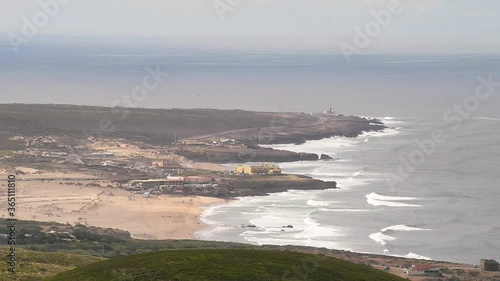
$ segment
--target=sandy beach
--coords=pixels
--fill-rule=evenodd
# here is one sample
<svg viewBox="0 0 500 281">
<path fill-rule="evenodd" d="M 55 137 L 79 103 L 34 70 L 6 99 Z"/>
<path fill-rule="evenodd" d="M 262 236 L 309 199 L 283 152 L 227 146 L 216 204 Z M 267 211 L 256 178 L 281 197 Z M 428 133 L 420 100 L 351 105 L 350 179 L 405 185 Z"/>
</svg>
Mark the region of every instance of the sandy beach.
<svg viewBox="0 0 500 281">
<path fill-rule="evenodd" d="M 226 200 L 206 197 L 189 197 L 162 195 L 158 195 L 147 198 L 113 186 L 110 182 L 101 179 L 85 180 L 94 177 L 82 174 L 54 174 L 40 173 L 36 170 L 17 167 L 28 174 L 17 176 L 17 219 L 25 220 L 46 221 L 75 224 L 79 223 L 91 226 L 120 229 L 130 232 L 133 238 L 142 239 L 193 239 L 193 233 L 203 227 L 199 217 L 204 206 L 222 203 Z M 2 182 L 2 190 L 0 194 L 0 209 L 6 209 L 6 184 Z M 0 177 L 6 178 L 7 171 L 0 169 Z M 0 217 L 4 218 L 8 215 L 3 212 Z"/>
</svg>

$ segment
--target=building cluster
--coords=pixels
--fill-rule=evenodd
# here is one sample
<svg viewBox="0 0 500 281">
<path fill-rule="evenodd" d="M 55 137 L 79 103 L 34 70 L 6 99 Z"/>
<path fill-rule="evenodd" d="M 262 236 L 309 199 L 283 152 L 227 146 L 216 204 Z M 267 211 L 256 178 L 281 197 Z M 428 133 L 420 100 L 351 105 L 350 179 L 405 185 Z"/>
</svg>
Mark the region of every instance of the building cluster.
<svg viewBox="0 0 500 281">
<path fill-rule="evenodd" d="M 421 264 L 417 265 L 414 265 L 410 268 L 405 269 L 405 273 L 410 276 L 416 276 L 437 277 L 441 277 L 442 275 L 441 268 L 431 264 Z"/>
<path fill-rule="evenodd" d="M 94 157 L 112 157 L 116 155 L 114 153 L 104 152 L 93 152 L 95 153 L 91 153 L 87 156 Z"/>
<path fill-rule="evenodd" d="M 104 167 L 128 167 L 128 164 L 123 162 L 119 162 L 108 160 L 100 162 L 102 163 L 99 164 Z"/>
<path fill-rule="evenodd" d="M 55 144 L 56 142 L 55 140 L 49 137 L 40 137 L 26 138 L 26 139 L 21 137 L 21 138 L 15 140 L 22 140 L 25 142 L 25 146 L 30 147 L 45 147 L 50 146 Z"/>
<path fill-rule="evenodd" d="M 181 194 L 185 195 L 190 194 L 211 194 L 219 187 L 211 177 L 189 176 L 184 177 L 176 176 L 169 176 L 164 179 L 134 180 L 130 181 L 127 185 L 128 188 L 139 193 L 142 193 L 145 197 L 149 197 L 152 194 Z"/>
<path fill-rule="evenodd" d="M 182 177 L 178 176 L 169 176 L 164 179 L 135 180 L 133 180 L 128 183 L 128 186 L 132 189 L 142 189 L 140 190 L 155 189 L 168 190 L 173 187 L 177 188 L 194 187 L 215 187 L 214 181 L 211 177 L 191 176 Z"/>
<path fill-rule="evenodd" d="M 281 168 L 278 166 L 274 165 L 262 164 L 263 165 L 253 166 L 236 166 L 234 172 L 235 174 L 246 175 L 272 175 L 281 174 L 282 172 Z"/>
<path fill-rule="evenodd" d="M 183 167 L 178 162 L 160 161 L 153 161 L 152 164 L 152 166 L 158 168 L 162 168 L 170 170 L 182 169 Z"/>
<path fill-rule="evenodd" d="M 217 147 L 224 146 L 235 146 L 239 144 L 239 142 L 234 139 L 230 139 L 219 138 L 215 139 L 203 141 L 199 140 L 186 140 L 181 142 L 182 145 L 195 146 L 219 146 Z"/>
<path fill-rule="evenodd" d="M 67 157 L 70 155 L 66 152 L 65 152 L 57 150 L 48 150 L 46 151 L 42 151 L 41 156 L 43 157 L 56 158 L 60 158 Z M 102 152 L 94 152 L 96 153 L 91 153 L 86 156 L 89 157 L 94 157 L 101 158 L 112 157 L 116 155 L 114 153 Z"/>
<path fill-rule="evenodd" d="M 429 264 L 421 264 L 417 265 L 414 265 L 410 268 L 405 269 L 405 273 L 410 276 L 415 276 L 438 277 L 442 277 L 441 268 L 435 265 Z M 500 271 L 500 263 L 495 260 L 486 259 L 482 259 L 480 262 L 481 269 L 485 271 L 496 272 Z"/>
<path fill-rule="evenodd" d="M 330 108 L 324 111 L 324 114 L 328 114 L 332 115 L 336 114 L 336 113 L 331 106 Z"/>
<path fill-rule="evenodd" d="M 65 157 L 68 156 L 68 153 L 59 151 L 43 151 L 42 153 L 42 157 L 59 158 Z"/>
</svg>

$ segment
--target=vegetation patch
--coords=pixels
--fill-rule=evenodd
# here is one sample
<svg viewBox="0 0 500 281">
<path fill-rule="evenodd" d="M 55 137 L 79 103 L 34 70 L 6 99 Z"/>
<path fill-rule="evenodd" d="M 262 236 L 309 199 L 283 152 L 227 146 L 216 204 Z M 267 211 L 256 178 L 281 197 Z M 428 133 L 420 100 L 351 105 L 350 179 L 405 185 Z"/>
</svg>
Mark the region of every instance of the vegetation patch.
<svg viewBox="0 0 500 281">
<path fill-rule="evenodd" d="M 2 139 L 0 142 L 0 153 L 2 153 L 2 151 L 17 151 L 22 150 L 25 148 L 22 142 L 13 140 L 6 139 Z"/>
<path fill-rule="evenodd" d="M 149 281 L 154 280 L 175 281 L 244 281 L 305 280 L 317 281 L 334 280 L 342 280 L 359 281 L 364 280 L 379 281 L 406 280 L 370 267 L 320 255 L 314 255 L 284 251 L 222 249 L 224 250 L 175 250 L 119 257 L 89 265 L 59 274 L 46 280 L 51 281 L 82 280 L 80 281 L 122 280 Z"/>
<path fill-rule="evenodd" d="M 9 272 L 7 263 L 0 263 L 0 281 L 34 281 L 43 280 L 48 277 L 73 269 L 79 266 L 84 266 L 98 261 L 102 261 L 103 258 L 87 256 L 76 255 L 64 253 L 45 253 L 35 252 L 17 248 L 16 253 L 18 264 L 15 274 Z M 7 247 L 1 247 L 0 252 L 1 256 L 6 256 L 8 251 Z"/>
</svg>

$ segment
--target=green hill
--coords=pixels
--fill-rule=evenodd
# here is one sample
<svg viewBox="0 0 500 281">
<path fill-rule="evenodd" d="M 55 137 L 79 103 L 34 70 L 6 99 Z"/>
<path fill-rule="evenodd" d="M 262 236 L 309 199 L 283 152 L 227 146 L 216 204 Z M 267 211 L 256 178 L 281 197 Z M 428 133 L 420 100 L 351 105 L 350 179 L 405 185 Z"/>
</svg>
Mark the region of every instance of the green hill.
<svg viewBox="0 0 500 281">
<path fill-rule="evenodd" d="M 63 134 L 67 136 L 80 138 L 84 136 L 84 130 L 91 132 L 99 128 L 102 120 L 110 120 L 116 129 L 112 131 L 99 132 L 107 137 L 122 138 L 154 144 L 169 144 L 175 140 L 175 132 L 179 139 L 200 135 L 211 134 L 231 130 L 266 127 L 274 121 L 275 115 L 238 110 L 192 109 L 151 109 L 129 108 L 114 108 L 68 105 L 4 104 L 0 104 L 0 133 L 9 132 L 15 135 L 33 136 L 42 135 L 56 135 Z M 308 116 L 294 116 L 291 122 L 302 122 L 302 118 L 307 120 L 315 118 Z M 98 136 L 98 133 L 92 133 L 93 136 Z"/>
<path fill-rule="evenodd" d="M 17 248 L 16 252 L 17 260 L 17 266 L 15 275 L 9 272 L 7 263 L 2 261 L 0 264 L 0 281 L 40 281 L 47 277 L 56 275 L 56 274 L 73 269 L 79 266 L 84 266 L 99 261 L 103 260 L 103 258 L 62 253 L 46 253 L 30 251 Z M 7 255 L 7 248 L 0 248 L 0 253 L 3 258 Z"/>
<path fill-rule="evenodd" d="M 245 129 L 254 129 L 246 134 L 225 135 L 224 138 L 255 139 L 255 130 L 265 129 L 266 133 L 276 133 L 275 138 L 279 136 L 288 143 L 301 142 L 312 138 L 317 139 L 337 135 L 355 136 L 364 131 L 379 130 L 384 128 L 380 125 L 372 125 L 377 121 L 348 116 L 324 116 L 326 123 L 318 122 L 318 117 L 307 114 L 293 113 L 277 113 L 255 112 L 239 110 L 193 109 L 168 109 L 118 108 L 66 105 L 6 104 L 0 104 L 0 136 L 5 135 L 5 139 L 15 136 L 31 136 L 52 135 L 65 136 L 77 141 L 90 136 L 110 138 L 121 138 L 156 145 L 169 145 L 175 140 Z M 285 134 L 281 131 L 272 131 L 281 127 L 294 128 L 291 135 Z M 17 143 L 10 143 L 9 147 L 17 147 Z"/>
<path fill-rule="evenodd" d="M 234 281 L 313 280 L 321 281 L 336 280 L 355 281 L 359 280 L 374 281 L 406 280 L 364 265 L 360 265 L 325 256 L 283 251 L 253 250 L 219 250 L 175 250 L 141 254 L 129 256 L 123 256 L 95 263 L 59 274 L 45 280 L 52 281 L 61 281 L 74 280 L 85 281 L 120 280 L 149 281 L 155 280 L 170 281 Z"/>
</svg>

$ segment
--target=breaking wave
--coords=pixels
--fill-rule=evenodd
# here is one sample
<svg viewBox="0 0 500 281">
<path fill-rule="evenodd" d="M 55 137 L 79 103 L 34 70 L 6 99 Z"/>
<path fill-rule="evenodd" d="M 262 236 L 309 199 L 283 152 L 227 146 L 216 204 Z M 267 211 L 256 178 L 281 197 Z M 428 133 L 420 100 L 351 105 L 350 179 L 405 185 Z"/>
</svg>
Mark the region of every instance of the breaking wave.
<svg viewBox="0 0 500 281">
<path fill-rule="evenodd" d="M 431 258 L 420 255 L 410 252 L 409 254 L 404 257 L 406 258 L 413 259 L 428 260 L 432 260 Z"/>
<path fill-rule="evenodd" d="M 369 235 L 369 238 L 378 243 L 382 245 L 386 245 L 387 243 L 388 242 L 396 240 L 397 238 L 393 236 L 387 235 L 390 233 L 398 231 L 430 231 L 430 229 L 428 229 L 413 227 L 405 225 L 395 225 L 393 226 L 387 227 L 380 230 L 380 232 L 374 233 Z"/>
<path fill-rule="evenodd" d="M 474 119 L 488 120 L 493 121 L 500 121 L 500 119 L 496 118 L 482 117 L 471 117 Z"/>
<path fill-rule="evenodd" d="M 313 200 L 311 199 L 307 201 L 307 205 L 312 206 L 328 206 L 333 203 L 334 203 L 336 202 L 331 202 L 319 201 Z"/>
<path fill-rule="evenodd" d="M 399 201 L 411 201 L 416 200 L 419 198 L 409 197 L 398 197 L 386 196 L 380 195 L 376 193 L 371 193 L 365 196 L 367 199 L 367 203 L 368 203 L 374 206 L 378 206 L 399 207 L 421 207 L 421 205 L 404 203 L 398 202 Z"/>
</svg>

